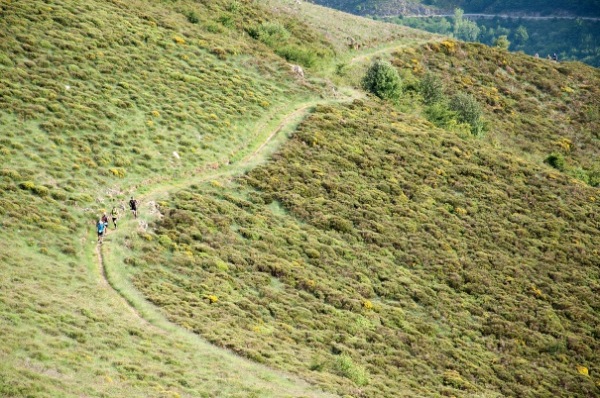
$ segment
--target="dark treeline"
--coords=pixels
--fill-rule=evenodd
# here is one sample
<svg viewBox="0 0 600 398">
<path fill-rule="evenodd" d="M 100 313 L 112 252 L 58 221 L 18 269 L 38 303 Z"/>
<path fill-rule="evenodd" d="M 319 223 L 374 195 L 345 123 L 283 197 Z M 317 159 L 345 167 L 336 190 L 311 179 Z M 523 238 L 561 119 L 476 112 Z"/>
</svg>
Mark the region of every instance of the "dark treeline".
<svg viewBox="0 0 600 398">
<path fill-rule="evenodd" d="M 458 7 L 462 9 L 467 13 L 483 13 L 504 14 L 508 13 L 526 15 L 557 16 L 577 16 L 600 17 L 600 0 L 555 0 L 551 1 L 545 0 L 415 0 L 411 1 L 399 0 L 308 0 L 318 4 L 361 15 L 390 16 L 394 9 L 399 14 L 398 10 L 420 13 L 424 6 L 442 11 L 450 11 Z"/>
<path fill-rule="evenodd" d="M 554 15 L 561 14 L 566 14 L 582 16 L 600 16 L 600 0 L 560 0 L 556 1 L 540 0 L 424 0 L 423 4 L 443 9 L 452 9 L 456 7 L 460 7 L 468 13 L 507 13 L 514 12 L 526 14 Z"/>
</svg>

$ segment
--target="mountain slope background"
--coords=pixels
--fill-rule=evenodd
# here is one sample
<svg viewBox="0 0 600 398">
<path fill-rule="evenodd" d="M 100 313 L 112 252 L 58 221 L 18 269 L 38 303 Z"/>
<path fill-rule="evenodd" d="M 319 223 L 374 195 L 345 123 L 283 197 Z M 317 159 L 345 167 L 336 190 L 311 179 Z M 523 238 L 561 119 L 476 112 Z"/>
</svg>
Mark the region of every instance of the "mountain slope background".
<svg viewBox="0 0 600 398">
<path fill-rule="evenodd" d="M 2 3 L 1 78 L 1 297 L 0 392 L 5 396 L 67 397 L 74 396 L 328 396 L 320 390 L 358 397 L 401 396 L 530 396 L 551 395 L 592 396 L 598 393 L 598 246 L 598 70 L 575 63 L 560 64 L 477 45 L 464 44 L 295 2 L 97 2 L 72 1 Z M 419 88 L 429 72 L 443 83 L 443 95 L 470 94 L 482 105 L 487 133 L 477 138 L 450 114 L 443 128 L 436 127 Z M 355 94 L 370 59 L 380 56 L 391 62 L 402 76 L 404 94 L 394 104 L 366 97 L 348 102 L 346 91 Z M 98 266 L 93 224 L 98 215 L 133 195 L 142 200 L 140 221 L 124 214 L 118 231 L 110 231 L 100 252 L 104 268 Z M 282 126 L 281 120 L 310 105 L 316 107 L 306 119 L 285 125 L 295 132 L 265 164 L 248 171 L 244 162 Z M 305 66 L 305 80 L 291 73 L 288 61 Z M 348 36 L 369 44 L 359 52 L 348 48 Z M 197 336 L 230 351 L 216 350 Z M 344 28 L 325 28 L 343 21 Z"/>
<path fill-rule="evenodd" d="M 559 15 L 582 16 L 600 16 L 600 3 L 596 0 L 570 1 L 554 1 L 550 2 L 541 0 L 526 1 L 522 0 L 501 1 L 491 0 L 369 0 L 365 1 L 347 0 L 314 0 L 315 3 L 360 15 L 383 16 L 407 14 L 429 14 L 443 12 L 452 12 L 454 8 L 462 8 L 468 13 L 495 13 L 535 15 Z"/>
<path fill-rule="evenodd" d="M 600 27 L 600 6 L 595 2 L 524 2 L 467 2 L 453 1 L 428 2 L 429 7 L 417 2 L 395 1 L 371 1 L 359 2 L 337 1 L 328 2 L 324 1 L 319 4 L 365 16 L 444 35 L 449 35 L 462 40 L 479 42 L 492 46 L 502 45 L 515 52 L 519 51 L 544 57 L 554 54 L 561 60 L 578 60 L 597 67 L 600 65 L 600 49 L 596 44 Z M 468 14 L 464 17 L 456 17 L 455 11 L 458 7 Z"/>
</svg>

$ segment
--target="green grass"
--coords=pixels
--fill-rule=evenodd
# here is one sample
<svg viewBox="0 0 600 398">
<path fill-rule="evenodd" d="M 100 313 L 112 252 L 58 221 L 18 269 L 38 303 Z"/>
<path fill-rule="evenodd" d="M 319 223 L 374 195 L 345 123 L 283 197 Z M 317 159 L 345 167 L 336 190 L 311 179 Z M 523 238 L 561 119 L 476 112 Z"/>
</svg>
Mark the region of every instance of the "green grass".
<svg viewBox="0 0 600 398">
<path fill-rule="evenodd" d="M 598 279 L 597 189 L 591 187 L 597 153 L 597 71 L 577 65 L 533 64 L 529 58 L 462 44 L 449 45 L 423 33 L 325 11 L 304 2 L 299 10 L 270 2 L 214 1 L 54 1 L 4 2 L 0 7 L 0 320 L 0 395 L 37 397 L 324 396 L 318 389 L 354 397 L 413 396 L 591 396 L 597 393 Z M 457 124 L 438 129 L 425 119 L 426 111 L 417 88 L 426 69 L 440 77 L 448 95 L 464 90 L 479 99 L 490 129 L 478 140 Z M 398 66 L 405 94 L 393 105 L 370 100 L 354 89 L 371 59 L 380 55 Z M 102 211 L 132 195 L 142 200 L 141 224 L 125 214 L 118 231 L 110 231 L 102 250 L 109 285 L 105 283 L 96 258 L 92 223 Z M 320 56 L 305 62 L 306 79 L 295 77 L 277 49 Z M 554 152 L 566 160 L 562 172 L 543 162 Z M 347 48 L 347 35 L 366 43 L 361 52 Z M 284 34 L 252 37 L 259 27 Z M 155 201 L 163 217 L 149 211 Z"/>
<path fill-rule="evenodd" d="M 133 315 L 127 304 L 101 281 L 95 257 L 83 254 L 78 260 L 52 250 L 42 255 L 34 242 L 26 243 L 27 239 L 12 233 L 9 240 L 4 232 L 1 246 L 2 252 L 2 283 L 3 299 L 0 305 L 3 362 L 0 368 L 0 392 L 2 396 L 63 397 L 84 395 L 92 397 L 111 396 L 146 397 L 215 396 L 240 397 L 256 396 L 287 397 L 324 396 L 299 382 L 290 380 L 287 376 L 257 366 L 232 354 L 217 350 L 196 336 L 149 317 L 154 322 L 150 324 Z M 77 237 L 78 250 L 83 250 L 94 237 L 87 235 Z M 109 243 L 114 239 L 111 233 L 106 239 Z"/>
<path fill-rule="evenodd" d="M 243 21 L 262 11 L 245 6 L 235 11 L 235 26 L 227 27 L 215 21 L 230 2 L 212 2 L 209 6 L 184 1 L 173 4 L 141 2 L 34 2 L 2 4 L 0 103 L 1 134 L 0 139 L 0 209 L 2 234 L 2 357 L 0 396 L 12 396 L 321 396 L 305 384 L 215 349 L 194 336 L 159 322 L 157 328 L 139 320 L 118 294 L 102 284 L 93 253 L 95 239 L 87 236 L 100 212 L 148 190 L 151 184 L 159 184 L 222 166 L 248 154 L 254 141 L 263 139 L 272 122 L 264 121 L 316 96 L 314 90 L 298 85 L 284 61 L 245 35 Z M 191 24 L 185 15 L 191 8 L 202 18 Z M 296 41 L 301 29 L 291 29 Z"/>
</svg>

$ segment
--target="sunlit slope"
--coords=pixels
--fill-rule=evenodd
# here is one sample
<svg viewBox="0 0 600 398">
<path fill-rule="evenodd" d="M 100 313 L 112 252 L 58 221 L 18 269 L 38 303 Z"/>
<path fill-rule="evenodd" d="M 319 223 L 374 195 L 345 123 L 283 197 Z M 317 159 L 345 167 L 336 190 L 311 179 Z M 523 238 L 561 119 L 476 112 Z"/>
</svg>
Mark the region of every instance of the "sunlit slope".
<svg viewBox="0 0 600 398">
<path fill-rule="evenodd" d="M 226 161 L 228 156 L 242 145 L 245 138 L 243 128 L 270 109 L 301 94 L 282 61 L 270 54 L 266 47 L 243 34 L 243 20 L 257 13 L 257 9 L 246 7 L 229 12 L 216 1 L 210 7 L 182 1 L 168 7 L 167 3 L 70 1 L 42 2 L 8 2 L 2 5 L 1 108 L 3 112 L 3 165 L 23 168 L 42 164 L 46 167 L 32 167 L 36 184 L 51 184 L 52 180 L 78 180 L 72 184 L 89 189 L 92 182 L 101 181 L 105 183 L 139 182 L 140 176 L 185 171 L 209 162 Z M 222 15 L 230 17 L 225 25 L 215 21 Z"/>
<path fill-rule="evenodd" d="M 169 203 L 162 203 L 165 217 L 153 229 L 140 236 L 132 272 L 135 285 L 173 320 L 252 359 L 296 372 L 337 391 L 356 396 L 524 396 L 559 395 L 567 391 L 571 396 L 586 397 L 598 393 L 594 364 L 598 362 L 598 244 L 598 191 L 555 171 L 479 141 L 466 140 L 373 102 L 357 102 L 346 107 L 320 107 L 271 163 L 250 173 L 244 180 L 221 187 L 216 184 L 176 193 Z M 219 302 L 211 305 L 202 298 L 213 294 Z"/>
<path fill-rule="evenodd" d="M 434 44 L 398 54 L 393 61 L 403 74 L 405 95 L 396 108 L 369 100 L 319 107 L 272 162 L 233 182 L 224 177 L 175 193 L 170 200 L 159 203 L 163 221 L 149 227 L 125 215 L 118 234 L 107 236 L 103 253 L 125 257 L 111 269 L 126 272 L 135 286 L 177 326 L 148 324 L 103 279 L 95 251 L 92 219 L 130 196 L 168 190 L 232 163 L 259 146 L 270 122 L 332 92 L 323 71 L 336 69 L 335 82 L 359 82 L 365 56 L 347 48 L 347 34 L 366 46 L 408 45 L 427 37 L 368 21 L 333 29 L 344 18 L 301 4 L 308 16 L 245 1 L 4 1 L 0 6 L 0 356 L 0 396 L 68 397 L 323 396 L 302 382 L 203 344 L 192 332 L 255 361 L 296 374 L 328 390 L 354 396 L 519 396 L 568 395 L 580 397 L 598 395 L 598 191 L 581 182 L 596 169 L 595 131 L 598 76 L 577 67 L 543 64 L 542 73 L 565 94 L 555 96 L 533 91 L 533 110 L 514 103 L 502 113 L 479 90 L 478 67 L 509 72 L 496 51 L 483 62 L 471 48 L 459 46 L 454 55 Z M 427 67 L 443 77 L 450 91 L 467 90 L 486 103 L 489 133 L 479 141 L 435 128 L 421 117 L 420 98 L 413 90 Z M 547 152 L 559 151 L 568 163 L 562 172 L 543 164 Z M 513 120 L 529 127 L 530 141 L 513 137 Z M 303 64 L 306 79 L 294 77 L 287 62 Z M 510 69 L 525 74 L 531 65 L 508 59 Z M 551 108 L 550 124 L 535 116 Z M 507 80 L 507 86 L 525 96 L 515 81 Z M 571 106 L 582 111 L 559 115 Z M 472 83 L 458 83 L 469 73 Z"/>
<path fill-rule="evenodd" d="M 232 8 L 230 2 L 60 1 L 6 1 L 0 4 L 0 280 L 0 395 L 8 397 L 119 396 L 127 397 L 204 396 L 320 396 L 305 384 L 217 351 L 193 337 L 162 330 L 142 321 L 103 280 L 94 251 L 93 219 L 154 183 L 221 167 L 248 152 L 263 133 L 265 122 L 315 94 L 292 75 L 285 60 L 245 32 L 258 22 L 256 17 L 269 18 L 267 11 L 245 3 Z M 307 51 L 328 53 L 327 44 L 299 23 L 289 27 L 286 43 L 293 50 L 304 39 Z M 135 223 L 123 216 L 122 227 L 135 229 Z"/>
<path fill-rule="evenodd" d="M 175 328 L 162 329 L 139 318 L 118 295 L 103 282 L 96 265 L 95 257 L 86 255 L 75 258 L 49 250 L 40 250 L 41 241 L 1 232 L 0 261 L 1 266 L 0 335 L 0 396 L 5 397 L 175 397 L 246 397 L 250 396 L 271 397 L 326 397 L 322 393 L 301 382 L 215 349 L 192 335 Z M 78 249 L 86 236 L 74 236 Z"/>
<path fill-rule="evenodd" d="M 576 178 L 595 186 L 600 184 L 600 87 L 600 70 L 577 62 L 556 62 L 520 54 L 514 54 L 483 45 L 446 40 L 439 43 L 429 43 L 417 48 L 401 48 L 390 57 L 391 62 L 401 70 L 410 69 L 415 78 L 421 78 L 428 72 L 438 75 L 444 85 L 446 95 L 464 92 L 471 94 L 482 104 L 487 116 L 487 131 L 483 139 L 492 145 L 505 151 L 515 153 L 535 163 L 541 163 L 553 154 L 564 158 L 563 171 Z"/>
</svg>

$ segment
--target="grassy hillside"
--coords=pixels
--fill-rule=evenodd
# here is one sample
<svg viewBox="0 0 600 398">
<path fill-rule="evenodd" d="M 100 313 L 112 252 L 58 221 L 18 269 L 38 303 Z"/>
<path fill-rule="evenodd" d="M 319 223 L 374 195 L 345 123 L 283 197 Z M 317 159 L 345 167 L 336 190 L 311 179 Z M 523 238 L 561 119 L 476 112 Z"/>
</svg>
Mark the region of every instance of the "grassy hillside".
<svg viewBox="0 0 600 398">
<path fill-rule="evenodd" d="M 319 106 L 272 161 L 238 180 L 214 181 L 177 192 L 160 204 L 163 218 L 145 231 L 130 235 L 132 250 L 124 253 L 133 284 L 173 321 L 254 360 L 294 372 L 336 392 L 358 397 L 439 396 L 568 396 L 586 397 L 598 394 L 599 273 L 598 190 L 576 178 L 579 169 L 594 173 L 598 158 L 596 106 L 598 71 L 580 64 L 563 65 L 478 46 L 447 41 L 395 52 L 392 59 L 405 77 L 405 95 L 395 107 L 370 100 L 358 100 L 347 106 Z M 478 140 L 462 129 L 437 129 L 425 120 L 416 87 L 427 70 L 445 81 L 447 96 L 458 91 L 470 92 L 483 103 L 489 132 Z M 543 163 L 548 153 L 560 150 L 568 163 L 563 172 Z"/>
<path fill-rule="evenodd" d="M 155 1 L 37 0 L 0 3 L 0 397 L 326 397 L 331 393 L 356 397 L 438 396 L 593 396 L 599 394 L 598 209 L 598 71 L 578 64 L 558 64 L 437 38 L 405 28 L 360 19 L 304 3 L 265 1 Z M 458 92 L 472 93 L 482 104 L 487 133 L 477 138 L 454 119 L 442 129 L 433 125 L 419 88 L 428 70 L 444 83 L 447 98 Z M 369 61 L 380 55 L 393 62 L 403 79 L 403 96 L 395 103 L 384 103 L 356 92 Z M 133 194 L 142 201 L 139 221 L 123 211 L 118 231 L 112 230 L 98 248 L 93 223 L 102 212 L 125 202 Z M 304 80 L 291 72 L 289 62 L 305 67 Z M 361 50 L 348 48 L 348 36 L 362 44 Z"/>
<path fill-rule="evenodd" d="M 401 49 L 393 54 L 393 63 L 401 69 L 410 68 L 418 76 L 428 71 L 440 77 L 448 95 L 458 92 L 469 92 L 484 105 L 489 117 L 489 131 L 485 139 L 491 144 L 507 151 L 515 151 L 528 160 L 538 164 L 553 153 L 558 153 L 566 159 L 565 171 L 575 177 L 580 176 L 586 181 L 584 174 L 596 176 L 600 171 L 600 160 L 598 149 L 600 118 L 597 100 L 600 96 L 600 90 L 597 82 L 600 77 L 600 71 L 596 68 L 585 67 L 581 64 L 569 62 L 561 63 L 510 53 L 478 44 L 467 44 L 448 40 L 438 43 L 427 44 L 419 48 Z"/>
<path fill-rule="evenodd" d="M 290 73 L 287 61 L 304 63 L 333 53 L 332 47 L 317 33 L 284 16 L 269 16 L 268 10 L 238 2 L 62 1 L 6 1 L 0 4 L 0 260 L 0 358 L 0 396 L 12 397 L 123 396 L 131 397 L 222 396 L 323 396 L 308 385 L 214 349 L 192 335 L 151 325 L 139 319 L 103 280 L 97 265 L 93 219 L 154 184 L 219 168 L 256 149 L 274 119 L 321 93 L 318 86 L 300 81 Z M 286 33 L 278 42 L 286 52 L 280 57 L 263 42 L 248 35 L 266 19 L 283 26 Z M 122 226 L 134 228 L 136 224 L 124 217 Z"/>
</svg>

